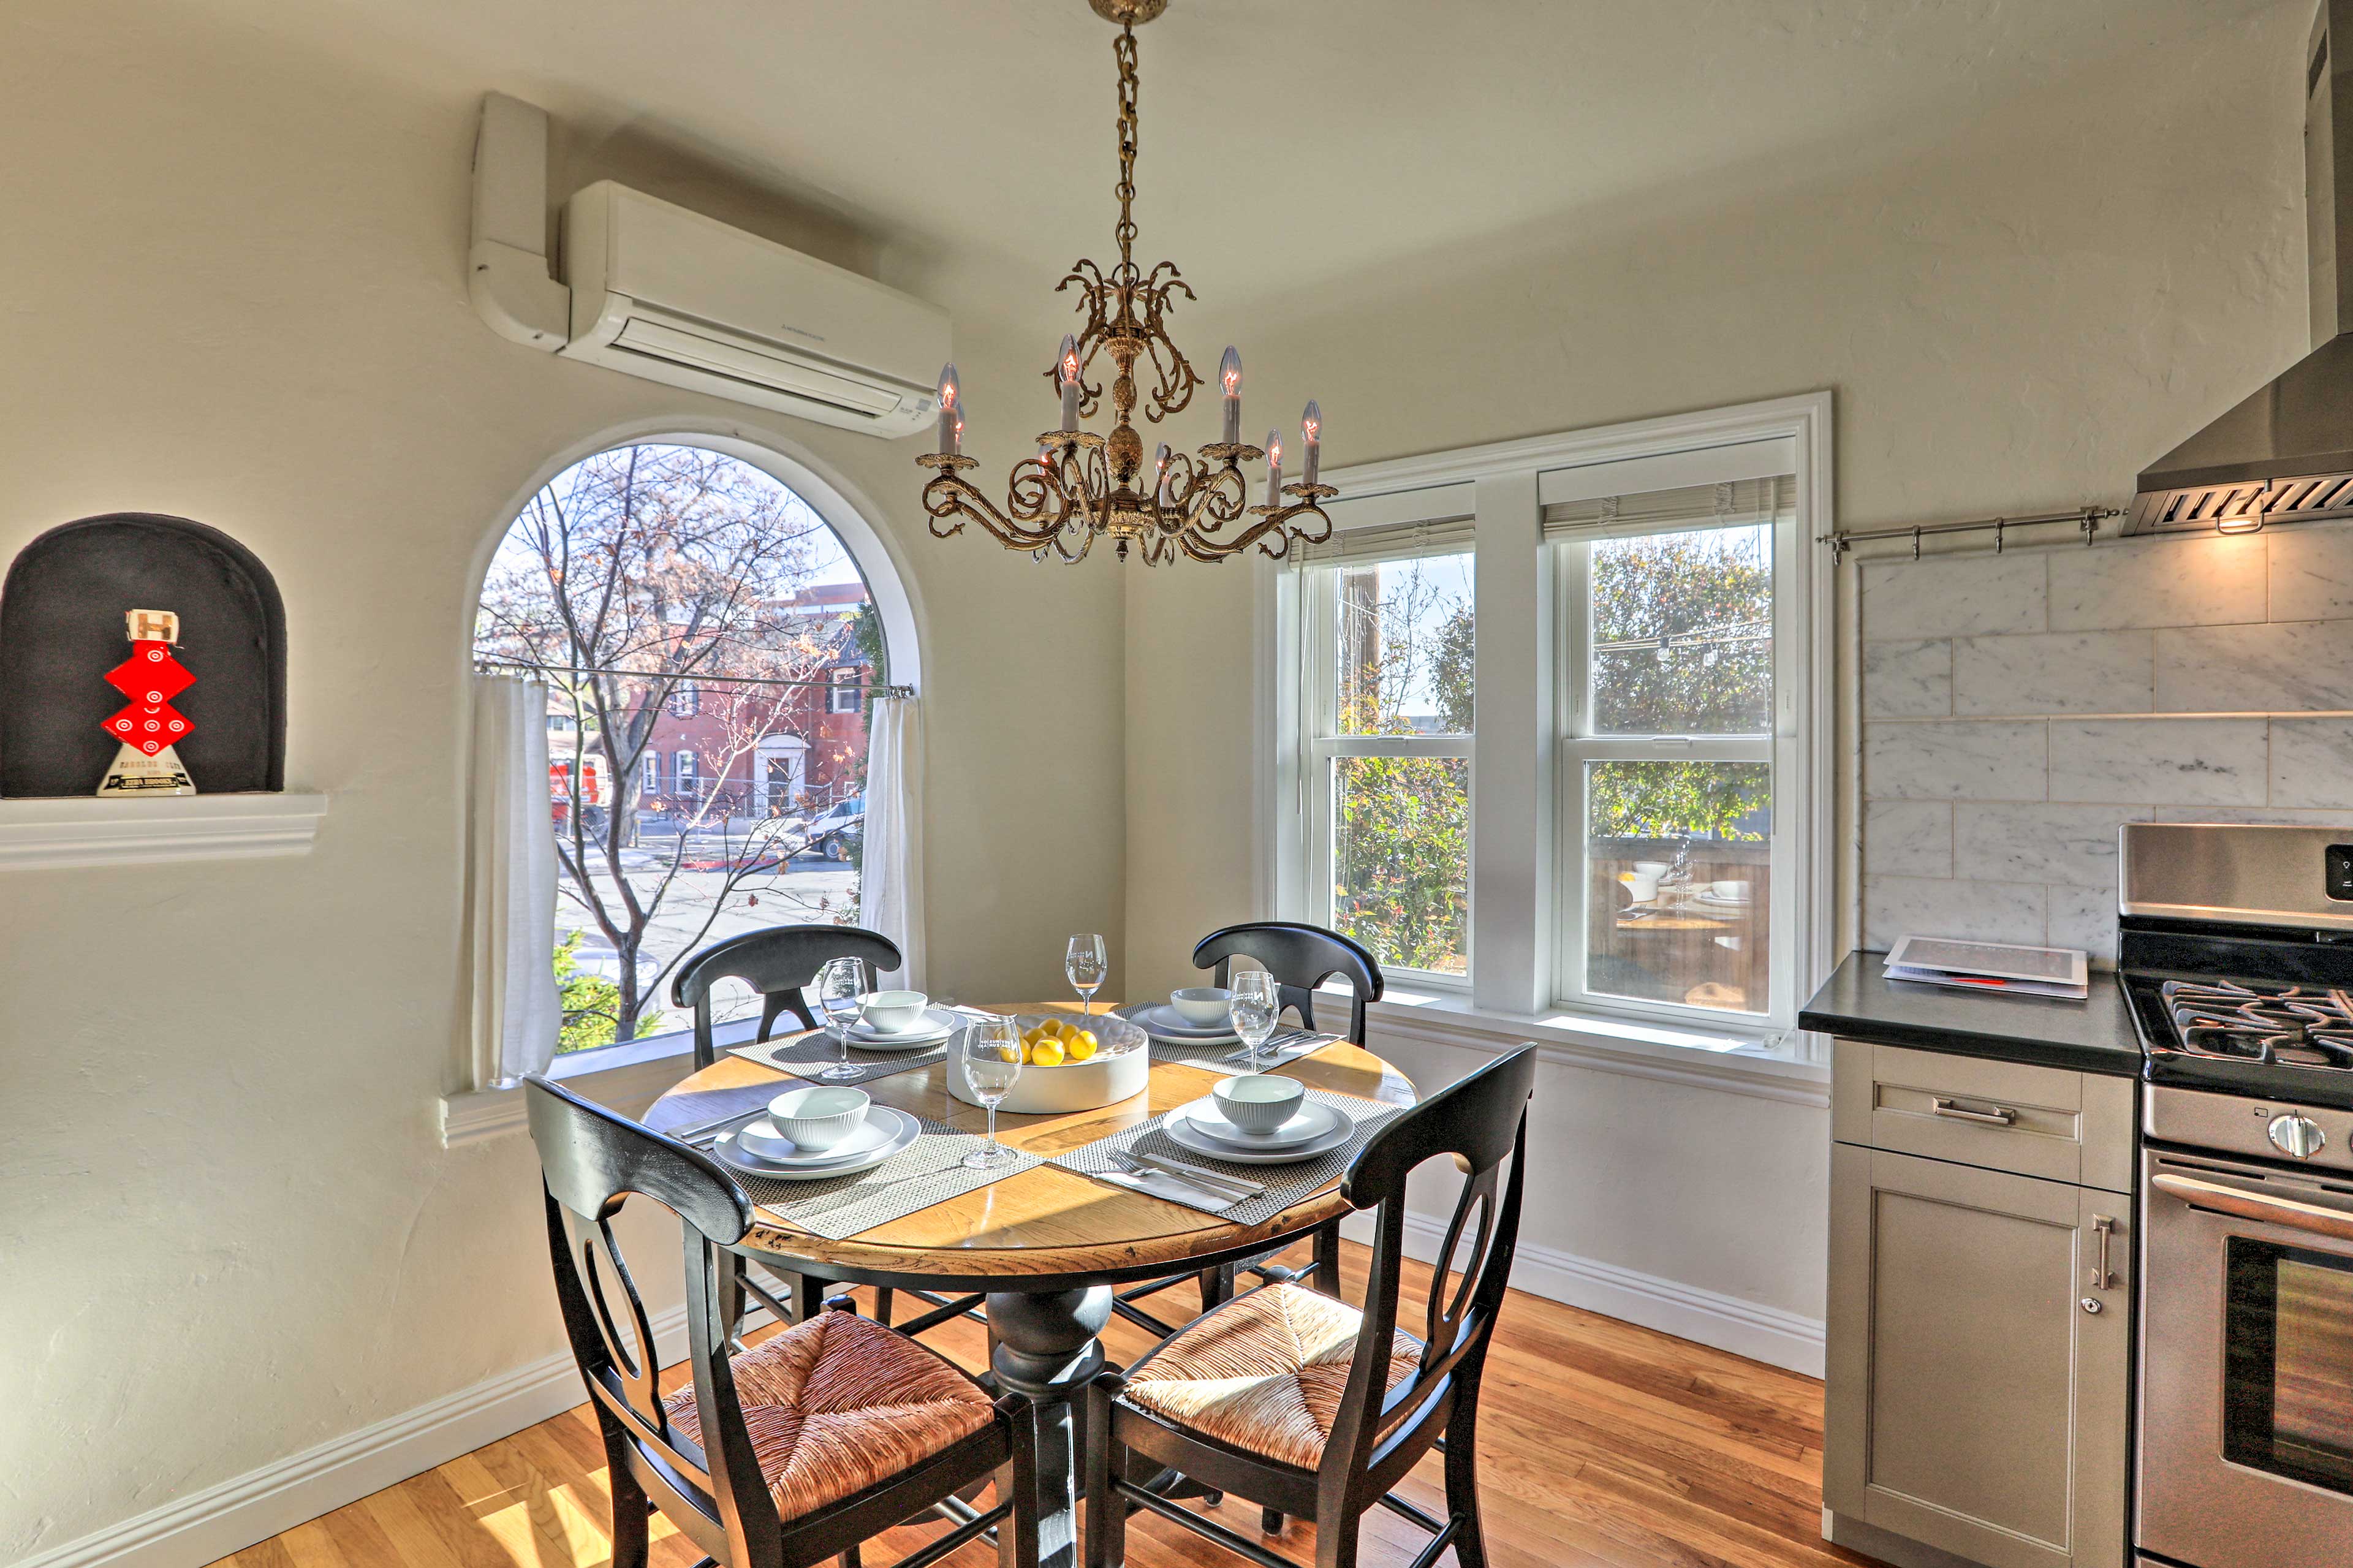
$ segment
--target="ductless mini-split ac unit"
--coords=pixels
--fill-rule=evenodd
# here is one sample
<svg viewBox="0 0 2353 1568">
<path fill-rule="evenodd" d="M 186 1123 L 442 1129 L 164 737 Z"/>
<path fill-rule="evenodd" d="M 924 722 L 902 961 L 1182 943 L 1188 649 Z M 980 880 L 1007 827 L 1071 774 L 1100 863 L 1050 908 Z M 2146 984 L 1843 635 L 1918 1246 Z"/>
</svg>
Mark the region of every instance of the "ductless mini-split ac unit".
<svg viewBox="0 0 2353 1568">
<path fill-rule="evenodd" d="M 936 408 L 935 375 L 950 354 L 950 322 L 944 311 L 865 278 L 643 193 L 605 181 L 575 194 L 562 214 L 564 285 L 549 279 L 543 254 L 546 119 L 539 110 L 493 93 L 486 100 L 477 154 L 471 294 L 491 327 L 519 342 L 656 381 L 881 437 L 902 437 L 923 427 Z"/>
</svg>

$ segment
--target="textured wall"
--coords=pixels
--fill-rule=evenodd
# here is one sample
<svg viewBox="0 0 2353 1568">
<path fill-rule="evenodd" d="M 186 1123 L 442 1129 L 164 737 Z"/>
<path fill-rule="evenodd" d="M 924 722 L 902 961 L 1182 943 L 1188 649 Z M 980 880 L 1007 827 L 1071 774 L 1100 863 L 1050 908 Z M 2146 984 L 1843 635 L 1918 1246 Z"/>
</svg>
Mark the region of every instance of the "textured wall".
<svg viewBox="0 0 2353 1568">
<path fill-rule="evenodd" d="M 120 509 L 182 513 L 228 531 L 269 563 L 285 595 L 290 647 L 289 784 L 332 796 L 314 853 L 303 859 L 12 874 L 0 888 L 0 1342 L 11 1347 L 0 1439 L 0 1561 L 13 1561 L 558 1351 L 531 1147 L 521 1136 L 445 1152 L 436 1120 L 460 1058 L 462 693 L 476 572 L 537 471 L 597 433 L 659 418 L 789 442 L 871 502 L 925 616 L 930 866 L 934 986 L 971 995 L 1059 990 L 1061 939 L 1077 923 L 1118 932 L 1122 811 L 1117 585 L 1109 562 L 1050 573 L 981 541 L 932 542 L 916 508 L 918 442 L 887 443 L 699 398 L 503 342 L 471 312 L 465 292 L 469 161 L 477 94 L 487 83 L 449 74 L 432 91 L 323 64 L 251 27 L 207 25 L 184 5 L 29 0 L 0 14 L 0 83 L 18 154 L 0 161 L 0 205 L 13 214 L 0 361 L 0 562 L 52 523 Z M 1034 849 L 996 826 L 1045 816 L 1071 864 L 1114 868 L 1038 897 Z M 975 399 L 1011 408 L 1029 357 L 962 338 Z M 1008 652 L 1012 626 L 1051 626 L 1059 647 L 1050 686 Z M 1051 752 L 1051 770 L 1010 765 L 1025 746 Z"/>
<path fill-rule="evenodd" d="M 1864 944 L 1883 949 L 1905 932 L 2052 943 L 2114 959 L 2119 824 L 2132 820 L 2353 822 L 2353 531 L 2329 522 L 2235 537 L 2200 535 L 1862 565 Z"/>
<path fill-rule="evenodd" d="M 2138 468 L 2303 351 L 2305 322 L 2297 73 L 2310 6 L 2286 5 L 2161 47 L 2119 40 L 2114 56 L 1997 105 L 1966 135 L 1831 184 L 1784 163 L 1751 171 L 1745 189 L 1697 182 L 1670 219 L 1635 226 L 1597 214 L 1320 286 L 1238 323 L 1255 407 L 1287 412 L 1319 397 L 1331 466 L 1830 387 L 1835 393 L 1838 521 L 1855 528 L 2120 500 Z M 1543 1079 L 1530 1241 L 1798 1313 L 1821 1311 L 1825 1117 L 1701 1089 L 1658 1087 L 1564 1065 Z M 1251 907 L 1254 758 L 1227 714 L 1254 680 L 1252 604 L 1221 571 L 1134 577 L 1128 593 L 1129 968 L 1138 990 L 1176 983 L 1193 939 Z M 1404 1043 L 1398 1059 L 1433 1081 L 1454 1068 L 1448 1054 Z M 2151 91 L 2152 82 L 2198 81 L 2195 95 Z M 1861 803 L 1841 800 L 1847 837 Z"/>
</svg>

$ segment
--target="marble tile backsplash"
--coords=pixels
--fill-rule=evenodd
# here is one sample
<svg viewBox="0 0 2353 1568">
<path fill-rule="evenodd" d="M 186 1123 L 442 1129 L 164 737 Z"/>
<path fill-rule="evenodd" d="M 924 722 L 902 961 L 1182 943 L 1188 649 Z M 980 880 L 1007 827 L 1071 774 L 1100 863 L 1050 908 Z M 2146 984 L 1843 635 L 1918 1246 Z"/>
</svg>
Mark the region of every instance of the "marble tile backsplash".
<svg viewBox="0 0 2353 1568">
<path fill-rule="evenodd" d="M 2353 524 L 2317 524 L 2246 536 L 2139 540 L 1862 565 L 1864 943 L 1881 949 L 1907 931 L 2082 947 L 2101 963 L 2114 960 L 2118 826 L 2128 820 L 2353 822 Z"/>
</svg>

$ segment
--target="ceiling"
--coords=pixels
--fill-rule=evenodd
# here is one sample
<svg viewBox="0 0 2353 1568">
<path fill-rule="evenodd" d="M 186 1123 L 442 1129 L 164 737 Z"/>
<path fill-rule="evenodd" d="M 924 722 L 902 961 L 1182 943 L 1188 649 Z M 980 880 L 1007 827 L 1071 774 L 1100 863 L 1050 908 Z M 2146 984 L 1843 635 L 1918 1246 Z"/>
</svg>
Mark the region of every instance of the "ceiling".
<svg viewBox="0 0 2353 1568">
<path fill-rule="evenodd" d="M 2119 53 L 2155 52 L 2295 0 L 1178 0 L 1141 33 L 1140 261 L 1170 257 L 1219 311 L 1530 226 L 1687 189 L 1834 175 L 1937 141 L 2025 93 Z M 945 302 L 959 314 L 1029 321 L 1067 308 L 1047 292 L 1072 258 L 1110 250 L 1113 180 L 1112 28 L 1077 0 L 191 0 L 257 30 L 467 95 L 494 86 L 547 105 L 585 159 L 658 149 L 777 199 L 833 240 L 807 246 Z"/>
</svg>

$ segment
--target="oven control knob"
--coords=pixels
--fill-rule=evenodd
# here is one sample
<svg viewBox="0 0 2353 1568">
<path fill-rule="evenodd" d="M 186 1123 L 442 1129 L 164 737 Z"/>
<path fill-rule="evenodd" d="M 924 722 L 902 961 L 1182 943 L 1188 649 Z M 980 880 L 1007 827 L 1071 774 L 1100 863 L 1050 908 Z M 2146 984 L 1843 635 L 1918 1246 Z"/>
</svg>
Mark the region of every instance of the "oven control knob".
<svg viewBox="0 0 2353 1568">
<path fill-rule="evenodd" d="M 2327 1141 L 2324 1131 L 2310 1118 L 2288 1112 L 2272 1120 L 2267 1128 L 2269 1142 L 2283 1152 L 2298 1159 L 2308 1159 L 2319 1152 Z"/>
</svg>

